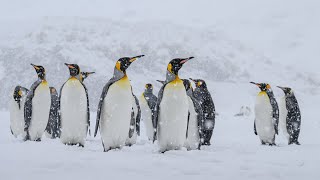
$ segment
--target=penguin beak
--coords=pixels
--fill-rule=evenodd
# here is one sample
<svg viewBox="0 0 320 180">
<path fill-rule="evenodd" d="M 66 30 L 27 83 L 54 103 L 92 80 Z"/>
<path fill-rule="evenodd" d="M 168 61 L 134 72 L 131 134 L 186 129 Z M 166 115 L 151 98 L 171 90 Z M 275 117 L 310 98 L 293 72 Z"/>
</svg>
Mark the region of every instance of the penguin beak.
<svg viewBox="0 0 320 180">
<path fill-rule="evenodd" d="M 37 65 L 31 64 L 36 70 L 39 70 L 40 69 Z"/>
<path fill-rule="evenodd" d="M 144 56 L 146 55 L 138 55 L 140 56 L 131 57 L 129 61 L 131 63 L 138 59 L 139 58 L 143 57 Z"/>
<path fill-rule="evenodd" d="M 195 79 L 189 78 L 189 79 L 195 83 L 196 83 L 196 80 Z"/>
<path fill-rule="evenodd" d="M 191 59 L 195 58 L 194 57 L 191 57 L 183 59 L 180 61 L 180 64 L 184 64 Z"/>
<path fill-rule="evenodd" d="M 94 74 L 96 72 L 88 72 L 88 75 Z"/>
<path fill-rule="evenodd" d="M 165 82 L 166 81 L 157 80 L 156 81 L 161 83 L 164 84 Z"/>
<path fill-rule="evenodd" d="M 75 67 L 69 64 L 65 63 L 66 66 L 70 69 L 74 69 Z"/>
<path fill-rule="evenodd" d="M 259 87 L 261 86 L 261 84 L 253 82 L 250 82 L 250 83 L 255 85 Z"/>
<path fill-rule="evenodd" d="M 284 92 L 285 88 L 280 86 L 279 86 L 275 86 L 283 90 Z"/>
</svg>

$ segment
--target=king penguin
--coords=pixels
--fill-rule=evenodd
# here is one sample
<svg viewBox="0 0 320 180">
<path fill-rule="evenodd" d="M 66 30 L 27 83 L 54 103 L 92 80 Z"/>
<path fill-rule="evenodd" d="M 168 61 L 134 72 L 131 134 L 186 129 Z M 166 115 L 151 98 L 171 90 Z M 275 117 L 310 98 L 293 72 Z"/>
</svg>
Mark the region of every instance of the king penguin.
<svg viewBox="0 0 320 180">
<path fill-rule="evenodd" d="M 14 90 L 13 97 L 11 98 L 10 105 L 10 127 L 12 135 L 15 137 L 25 138 L 26 134 L 26 133 L 24 130 L 25 123 L 24 118 L 24 107 L 27 94 L 29 90 L 25 88 L 20 86 L 16 86 Z"/>
<path fill-rule="evenodd" d="M 285 96 L 281 99 L 279 107 L 280 111 L 280 126 L 288 141 L 289 145 L 293 144 L 300 145 L 299 141 L 298 140 L 300 132 L 301 120 L 301 114 L 298 102 L 292 89 L 288 87 L 283 87 L 277 86 L 278 88 L 282 89 L 285 95 Z"/>
<path fill-rule="evenodd" d="M 65 82 L 61 88 L 60 93 L 60 124 L 61 132 L 60 139 L 63 144 L 74 145 L 78 145 L 82 147 L 85 145 L 85 141 L 87 136 L 88 130 L 90 127 L 90 118 L 89 101 L 87 89 L 85 85 L 80 81 L 80 67 L 76 64 L 70 64 L 64 63 L 69 68 L 70 74 L 69 79 Z"/>
<path fill-rule="evenodd" d="M 81 72 L 80 77 L 80 81 L 83 82 L 84 82 L 85 79 L 89 77 L 88 76 L 95 73 L 96 72 Z"/>
<path fill-rule="evenodd" d="M 48 122 L 51 102 L 51 98 L 49 86 L 46 80 L 46 72 L 44 67 L 31 64 L 35 69 L 38 76 L 38 81 L 34 82 L 29 91 L 27 95 L 24 110 L 25 127 L 26 135 L 25 140 L 40 141 L 47 126 Z"/>
<path fill-rule="evenodd" d="M 260 140 L 263 145 L 267 144 L 271 146 L 276 145 L 275 142 L 275 135 L 278 134 L 279 112 L 278 105 L 275 98 L 272 90 L 270 85 L 265 83 L 260 83 L 250 82 L 253 84 L 257 85 L 260 89 L 261 90 L 256 99 L 255 108 L 254 133 L 259 136 Z"/>
<path fill-rule="evenodd" d="M 57 91 L 54 87 L 50 87 L 51 99 L 51 104 L 49 117 L 48 124 L 46 130 L 46 136 L 49 138 L 55 139 L 55 138 L 59 137 L 60 133 L 59 124 L 60 123 L 59 118 L 60 118 L 59 115 L 58 111 L 59 107 L 59 97 Z"/>
<path fill-rule="evenodd" d="M 201 145 L 204 140 L 203 134 L 202 130 L 204 125 L 204 116 L 203 111 L 201 105 L 194 95 L 192 86 L 190 81 L 186 79 L 183 79 L 183 81 L 188 97 L 189 109 L 188 122 L 186 138 L 185 147 L 189 150 L 196 150 L 196 149 L 200 150 Z"/>
<path fill-rule="evenodd" d="M 190 81 L 191 80 L 195 83 L 196 87 L 194 91 L 194 97 L 197 99 L 201 106 L 203 110 L 204 118 L 204 123 L 203 134 L 204 138 L 203 145 L 210 145 L 213 132 L 215 125 L 215 106 L 210 93 L 207 87 L 207 85 L 205 81 L 201 79 L 191 79 L 190 77 Z"/>
<path fill-rule="evenodd" d="M 167 67 L 166 80 L 160 90 L 158 95 L 158 99 L 154 114 L 154 121 L 155 129 L 153 141 L 158 140 L 159 148 L 162 153 L 169 150 L 177 150 L 182 148 L 186 140 L 187 125 L 189 104 L 188 102 L 188 98 L 183 82 L 179 77 L 178 72 L 186 62 L 194 57 L 190 57 L 188 58 L 180 58 L 174 59 L 170 61 Z"/>
<path fill-rule="evenodd" d="M 116 63 L 113 76 L 109 81 L 103 88 L 102 92 L 98 106 L 96 124 L 94 136 L 96 137 L 99 127 L 103 146 L 105 152 L 106 152 L 112 149 L 124 147 L 127 137 L 131 138 L 134 133 L 134 125 L 135 123 L 133 106 L 134 106 L 133 96 L 132 89 L 129 79 L 126 72 L 127 68 L 136 60 L 144 56 L 143 54 L 139 56 L 131 57 L 124 57 L 119 59 Z"/>
<path fill-rule="evenodd" d="M 147 136 L 150 141 L 154 140 L 153 139 L 154 129 L 153 121 L 154 111 L 157 101 L 157 97 L 153 94 L 153 85 L 151 84 L 146 84 L 145 86 L 145 90 L 142 94 L 140 98 L 142 113 L 142 120 L 143 120 L 146 131 Z"/>
</svg>

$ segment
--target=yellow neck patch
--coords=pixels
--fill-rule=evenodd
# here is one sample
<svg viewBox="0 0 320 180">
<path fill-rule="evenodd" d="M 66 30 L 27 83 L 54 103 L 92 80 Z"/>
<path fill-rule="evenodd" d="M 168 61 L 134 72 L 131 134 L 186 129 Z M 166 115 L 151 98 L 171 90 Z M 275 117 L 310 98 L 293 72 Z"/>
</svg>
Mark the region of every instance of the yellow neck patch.
<svg viewBox="0 0 320 180">
<path fill-rule="evenodd" d="M 172 71 L 172 65 L 173 64 L 169 63 L 167 69 L 170 73 L 174 73 Z"/>
<path fill-rule="evenodd" d="M 120 72 L 121 70 L 121 62 L 119 61 L 117 61 L 116 66 L 115 65 L 116 69 L 118 69 Z"/>
</svg>

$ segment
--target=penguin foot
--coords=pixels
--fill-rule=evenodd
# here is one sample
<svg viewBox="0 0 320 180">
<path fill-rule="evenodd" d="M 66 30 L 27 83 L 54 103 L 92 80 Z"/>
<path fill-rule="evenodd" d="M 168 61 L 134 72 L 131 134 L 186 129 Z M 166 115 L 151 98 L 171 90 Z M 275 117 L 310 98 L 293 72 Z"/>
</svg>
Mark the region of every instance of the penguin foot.
<svg viewBox="0 0 320 180">
<path fill-rule="evenodd" d="M 104 147 L 104 152 L 107 152 L 111 150 L 111 148 L 105 149 Z"/>
<path fill-rule="evenodd" d="M 79 142 L 78 146 L 84 148 L 84 145 L 80 143 Z"/>
<path fill-rule="evenodd" d="M 35 141 L 37 142 L 41 142 L 41 138 L 37 138 Z"/>
</svg>

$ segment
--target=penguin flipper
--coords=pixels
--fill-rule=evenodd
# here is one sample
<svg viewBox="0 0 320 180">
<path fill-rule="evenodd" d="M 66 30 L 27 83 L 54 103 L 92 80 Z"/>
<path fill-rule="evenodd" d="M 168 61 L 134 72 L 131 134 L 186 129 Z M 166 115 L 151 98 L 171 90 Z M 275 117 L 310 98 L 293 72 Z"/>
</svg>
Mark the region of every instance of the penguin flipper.
<svg viewBox="0 0 320 180">
<path fill-rule="evenodd" d="M 272 105 L 272 109 L 273 115 L 272 113 L 273 121 L 274 125 L 275 133 L 278 134 L 278 130 L 279 118 L 279 108 L 276 100 L 272 91 L 270 89 L 268 92 L 267 90 L 267 95 L 269 96 L 271 107 Z"/>
<path fill-rule="evenodd" d="M 135 102 L 137 106 L 138 112 L 136 118 L 136 131 L 138 136 L 140 136 L 140 128 L 141 114 L 141 109 L 138 98 L 134 95 L 133 95 L 135 99 Z"/>
<path fill-rule="evenodd" d="M 255 135 L 258 135 L 256 129 L 256 124 L 254 119 L 254 131 Z"/>
<path fill-rule="evenodd" d="M 133 108 L 132 107 L 131 116 L 130 124 L 129 131 L 129 138 L 132 138 L 133 135 L 135 130 L 135 116 Z"/>
<path fill-rule="evenodd" d="M 40 85 L 41 81 L 42 80 L 37 80 L 37 81 L 33 83 L 30 89 L 30 90 L 27 95 L 24 108 L 24 116 L 25 126 L 24 131 L 27 132 L 27 137 L 25 137 L 25 140 L 29 140 L 29 132 L 28 134 L 29 127 L 31 123 L 32 115 L 32 102 L 34 95 L 35 89 Z"/>
<path fill-rule="evenodd" d="M 154 129 L 154 133 L 153 142 L 155 141 L 157 136 L 158 130 L 158 122 L 160 109 L 160 105 L 163 97 L 164 90 L 167 84 L 166 82 L 164 85 L 163 83 L 163 85 L 159 91 L 158 96 L 157 102 L 154 110 L 152 120 Z"/>
<path fill-rule="evenodd" d="M 87 101 L 87 121 L 88 127 L 86 128 L 88 128 L 87 132 L 89 133 L 89 136 L 91 136 L 90 123 L 90 109 L 89 100 L 88 91 L 86 87 L 83 83 L 83 82 L 80 81 L 80 82 L 83 86 L 85 90 Z"/>
<path fill-rule="evenodd" d="M 204 127 L 204 115 L 203 110 L 200 104 L 197 99 L 193 96 L 191 98 L 193 102 L 195 109 L 195 110 L 197 114 L 198 126 L 200 141 L 201 141 L 204 140 L 204 135 L 203 131 Z M 200 142 L 199 145 L 200 147 L 202 142 Z"/>
<path fill-rule="evenodd" d="M 188 110 L 188 116 L 187 123 L 186 136 L 186 140 L 188 137 L 188 132 L 190 119 L 190 112 Z"/>
<path fill-rule="evenodd" d="M 101 112 L 104 100 L 106 96 L 110 86 L 115 82 L 122 78 L 123 77 L 119 78 L 114 78 L 114 77 L 109 80 L 109 81 L 104 87 L 102 91 L 102 93 L 100 97 L 97 111 L 96 122 L 95 128 L 94 137 L 96 137 L 99 127 L 101 115 Z"/>
</svg>

